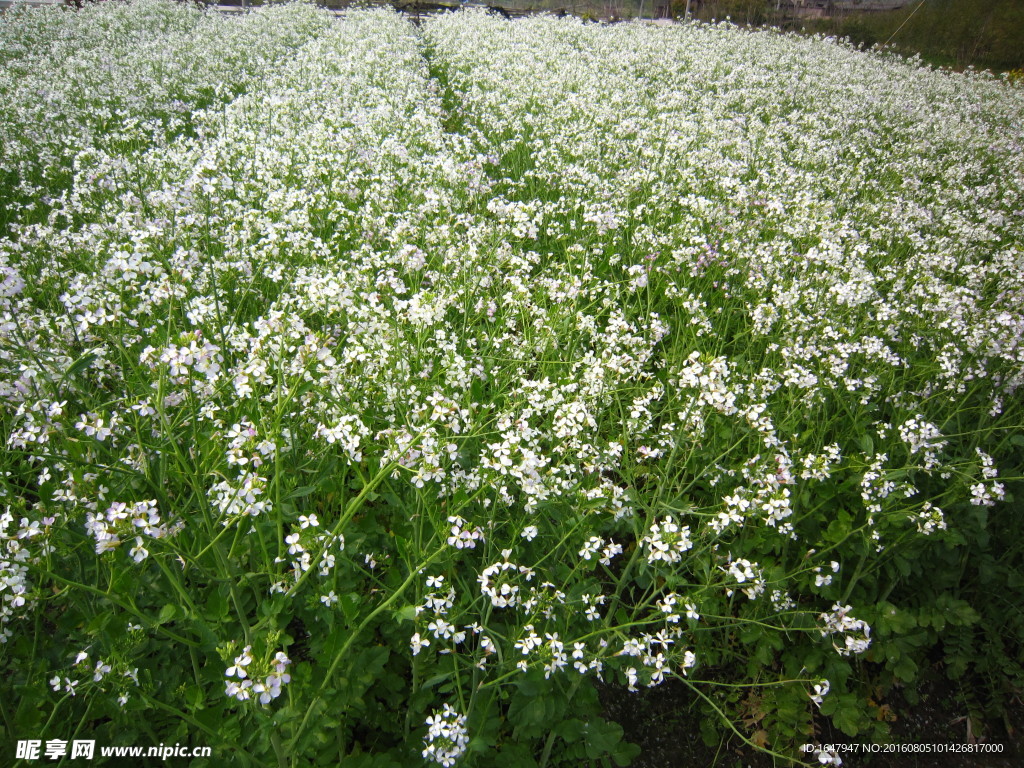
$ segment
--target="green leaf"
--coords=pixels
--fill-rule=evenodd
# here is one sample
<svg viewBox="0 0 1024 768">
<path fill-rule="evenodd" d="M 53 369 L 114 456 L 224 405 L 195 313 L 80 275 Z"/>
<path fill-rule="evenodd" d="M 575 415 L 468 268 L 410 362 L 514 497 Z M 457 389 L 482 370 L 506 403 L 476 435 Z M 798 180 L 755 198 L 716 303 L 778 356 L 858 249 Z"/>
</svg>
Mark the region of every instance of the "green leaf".
<svg viewBox="0 0 1024 768">
<path fill-rule="evenodd" d="M 639 745 L 630 743 L 625 741 L 622 741 L 613 749 L 611 754 L 612 758 L 616 764 L 621 767 L 630 765 L 642 751 Z"/>
<path fill-rule="evenodd" d="M 320 486 L 312 485 L 308 485 L 304 486 L 301 486 L 295 489 L 286 496 L 284 500 L 288 500 L 305 497 L 317 491 Z"/>
<path fill-rule="evenodd" d="M 104 612 L 96 615 L 89 623 L 86 631 L 90 634 L 95 634 L 106 628 L 115 614 L 108 612 Z"/>
<path fill-rule="evenodd" d="M 918 620 L 912 612 L 901 610 L 891 603 L 886 602 L 878 604 L 878 613 L 879 635 L 886 636 L 893 634 L 900 635 L 908 633 L 918 625 Z"/>
<path fill-rule="evenodd" d="M 179 610 L 177 606 L 173 604 L 166 604 L 161 609 L 157 621 L 158 624 L 164 624 L 172 621 L 179 615 Z"/>
<path fill-rule="evenodd" d="M 833 723 L 848 736 L 853 737 L 859 734 L 862 717 L 855 703 L 849 703 L 839 707 L 832 716 Z"/>
<path fill-rule="evenodd" d="M 185 699 L 191 710 L 195 711 L 203 708 L 204 696 L 203 690 L 198 686 L 193 684 L 188 686 L 185 691 Z"/>
<path fill-rule="evenodd" d="M 596 759 L 611 753 L 618 745 L 623 734 L 622 727 L 617 724 L 595 719 L 590 722 L 585 732 L 585 740 L 587 756 L 591 759 Z"/>
<path fill-rule="evenodd" d="M 553 732 L 568 743 L 574 743 L 580 739 L 583 735 L 585 730 L 585 724 L 582 720 L 575 718 L 561 721 L 555 728 Z"/>
<path fill-rule="evenodd" d="M 77 359 L 67 370 L 64 376 L 65 379 L 73 378 L 83 371 L 90 367 L 97 358 L 96 354 L 89 353 Z"/>
<path fill-rule="evenodd" d="M 358 617 L 358 597 L 350 593 L 346 593 L 339 597 L 339 603 L 346 618 L 349 622 L 353 622 Z"/>
<path fill-rule="evenodd" d="M 848 535 L 850 531 L 849 523 L 846 523 L 839 520 L 832 520 L 829 524 L 824 534 L 824 538 L 829 542 L 836 543 L 843 541 Z"/>
<path fill-rule="evenodd" d="M 428 679 L 422 686 L 423 689 L 428 689 L 451 678 L 452 673 L 448 672 L 438 674 Z"/>
<path fill-rule="evenodd" d="M 720 724 L 720 720 L 705 716 L 700 718 L 699 723 L 699 729 L 703 743 L 708 747 L 714 747 L 720 744 L 721 740 L 721 735 L 719 730 Z"/>
<path fill-rule="evenodd" d="M 897 678 L 906 683 L 912 683 L 917 677 L 918 666 L 909 655 L 902 655 L 897 663 L 893 667 L 893 671 Z"/>
<path fill-rule="evenodd" d="M 214 620 L 221 620 L 228 616 L 230 609 L 229 603 L 227 598 L 223 593 L 228 585 L 224 585 L 225 589 L 212 589 L 209 593 L 204 605 L 205 611 L 205 615 Z"/>
<path fill-rule="evenodd" d="M 266 599 L 259 602 L 259 612 L 262 617 L 268 618 L 279 614 L 284 606 L 283 601 L 272 599 Z"/>
<path fill-rule="evenodd" d="M 395 611 L 394 615 L 397 621 L 414 621 L 417 615 L 417 606 L 411 604 Z"/>
</svg>

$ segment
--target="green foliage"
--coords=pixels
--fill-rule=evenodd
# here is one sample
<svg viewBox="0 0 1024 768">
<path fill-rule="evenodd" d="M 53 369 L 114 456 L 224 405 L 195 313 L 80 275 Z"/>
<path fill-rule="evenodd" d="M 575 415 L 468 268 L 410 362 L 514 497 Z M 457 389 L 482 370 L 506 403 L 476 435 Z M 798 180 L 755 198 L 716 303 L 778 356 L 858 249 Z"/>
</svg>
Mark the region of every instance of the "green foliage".
<svg viewBox="0 0 1024 768">
<path fill-rule="evenodd" d="M 766 0 L 703 0 L 703 2 L 691 2 L 691 18 L 707 21 L 729 19 L 732 23 L 750 26 L 762 25 L 777 19 L 775 4 Z M 685 12 L 686 4 L 685 0 L 675 0 L 673 7 L 677 17 L 682 18 Z"/>
<path fill-rule="evenodd" d="M 867 47 L 887 43 L 903 54 L 918 54 L 926 61 L 940 66 L 972 67 L 1000 72 L 1020 68 L 1024 63 L 1024 6 L 1015 0 L 929 0 L 919 7 L 917 1 L 898 11 L 852 14 L 821 22 L 807 22 L 808 29 L 840 35 Z"/>
<path fill-rule="evenodd" d="M 946 77 L 823 42 L 708 25 L 602 27 L 545 18 L 510 24 L 482 13 L 435 18 L 419 30 L 387 11 L 354 11 L 329 24 L 308 7 L 268 9 L 295 23 L 294 38 L 252 13 L 241 23 L 287 62 L 272 73 L 251 57 L 245 88 L 197 89 L 196 112 L 172 131 L 164 121 L 186 91 L 169 87 L 139 108 L 147 141 L 137 145 L 103 133 L 84 148 L 61 144 L 53 156 L 77 170 L 30 180 L 35 155 L 23 147 L 25 183 L 46 182 L 48 211 L 24 218 L 2 243 L 0 527 L 0 661 L 4 739 L 90 737 L 103 744 L 188 742 L 238 766 L 628 765 L 639 753 L 600 705 L 597 680 L 626 698 L 674 679 L 695 695 L 707 744 L 734 739 L 793 762 L 823 716 L 850 739 L 886 740 L 882 698 L 939 668 L 976 692 L 970 711 L 996 717 L 1022 681 L 1022 549 L 1015 503 L 1022 473 L 1020 206 L 1020 102 L 1011 86 L 983 76 Z M 126 61 L 153 62 L 162 48 L 125 43 Z M 54 114 L 94 116 L 79 103 L 53 98 Z M 30 95 L 5 80 L 0 85 L 26 111 Z M 754 23 L 755 4 L 730 4 Z"/>
</svg>

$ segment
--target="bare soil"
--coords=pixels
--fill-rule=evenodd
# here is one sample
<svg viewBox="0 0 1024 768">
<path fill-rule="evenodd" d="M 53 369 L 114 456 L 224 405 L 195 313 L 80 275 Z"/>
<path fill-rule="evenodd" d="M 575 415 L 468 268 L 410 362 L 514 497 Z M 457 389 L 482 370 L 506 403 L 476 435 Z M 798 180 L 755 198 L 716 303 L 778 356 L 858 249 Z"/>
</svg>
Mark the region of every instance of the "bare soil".
<svg viewBox="0 0 1024 768">
<path fill-rule="evenodd" d="M 968 715 L 957 686 L 944 679 L 938 679 L 921 686 L 918 704 L 910 704 L 899 690 L 893 691 L 885 703 L 891 713 L 891 742 L 895 745 L 982 744 L 1001 745 L 1002 753 L 938 752 L 930 754 L 910 751 L 856 753 L 851 749 L 840 753 L 844 768 L 1017 768 L 1024 765 L 1024 703 L 1014 699 L 1001 721 L 975 723 Z M 699 722 L 700 714 L 693 694 L 679 681 L 669 681 L 658 687 L 632 694 L 610 686 L 602 688 L 600 694 L 606 717 L 619 723 L 625 730 L 624 738 L 641 746 L 641 752 L 631 768 L 776 768 L 779 764 L 770 756 L 750 748 L 735 738 L 714 746 L 706 745 L 700 735 Z M 826 717 L 815 722 L 818 743 L 852 744 L 856 742 L 833 728 Z"/>
</svg>

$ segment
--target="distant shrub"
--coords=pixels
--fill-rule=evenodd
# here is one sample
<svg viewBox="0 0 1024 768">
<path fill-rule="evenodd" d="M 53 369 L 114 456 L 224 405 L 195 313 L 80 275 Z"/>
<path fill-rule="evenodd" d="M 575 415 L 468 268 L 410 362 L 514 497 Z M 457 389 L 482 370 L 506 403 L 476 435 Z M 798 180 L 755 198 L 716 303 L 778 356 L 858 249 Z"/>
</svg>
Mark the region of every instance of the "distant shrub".
<svg viewBox="0 0 1024 768">
<path fill-rule="evenodd" d="M 924 60 L 938 65 L 1008 70 L 1024 66 L 1024 4 L 1013 0 L 930 0 L 922 5 L 914 3 L 898 11 L 857 13 L 820 21 L 808 20 L 804 25 L 810 30 L 848 37 L 852 42 L 869 47 L 889 42 L 895 50 L 920 54 Z"/>
</svg>

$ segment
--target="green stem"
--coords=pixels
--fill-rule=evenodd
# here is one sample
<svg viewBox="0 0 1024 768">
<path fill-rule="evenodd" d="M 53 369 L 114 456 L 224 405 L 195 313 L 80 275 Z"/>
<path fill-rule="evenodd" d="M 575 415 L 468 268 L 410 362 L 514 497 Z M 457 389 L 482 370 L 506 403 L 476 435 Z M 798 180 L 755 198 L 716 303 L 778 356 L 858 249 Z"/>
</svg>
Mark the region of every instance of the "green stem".
<svg viewBox="0 0 1024 768">
<path fill-rule="evenodd" d="M 224 743 L 237 753 L 243 756 L 256 765 L 265 767 L 266 764 L 256 759 L 240 746 L 231 742 L 225 742 L 224 737 L 216 731 L 190 715 L 173 706 L 153 698 L 139 689 L 138 693 L 142 699 L 151 705 L 177 717 L 209 736 L 215 742 Z"/>
<path fill-rule="evenodd" d="M 70 580 L 46 570 L 41 570 L 43 575 L 69 586 L 78 588 L 97 595 L 116 605 L 126 612 L 135 616 L 144 622 L 148 628 L 157 632 L 175 641 L 191 647 L 200 647 L 200 643 L 183 637 L 165 629 L 133 606 L 113 596 L 106 591 L 84 584 Z"/>
<path fill-rule="evenodd" d="M 794 763 L 809 768 L 814 768 L 811 764 L 803 762 L 766 748 L 757 746 L 740 732 L 733 723 L 717 705 L 693 683 L 681 675 L 672 675 L 680 680 L 703 700 L 718 714 L 721 719 L 738 738 L 748 746 L 759 752 L 767 754 L 778 759 L 781 764 L 789 765 Z"/>
<path fill-rule="evenodd" d="M 868 549 L 866 547 L 862 553 L 854 572 L 849 581 L 842 597 L 839 603 L 846 604 L 853 589 L 860 577 L 867 558 Z"/>
<path fill-rule="evenodd" d="M 291 741 L 293 751 L 325 689 L 342 660 L 347 657 L 349 649 L 362 632 L 375 618 L 392 605 L 419 576 L 421 571 L 446 551 L 447 547 L 442 546 L 414 569 L 400 586 L 390 596 L 368 615 L 364 619 L 349 636 L 345 643 L 335 656 L 321 683 L 320 687 L 307 708 L 302 720 Z"/>
<path fill-rule="evenodd" d="M 271 729 L 271 742 L 277 758 L 278 768 L 287 768 L 288 764 L 287 758 L 282 745 L 279 733 L 275 730 Z"/>
<path fill-rule="evenodd" d="M 552 730 L 548 734 L 539 763 L 539 768 L 546 768 L 549 760 L 556 736 L 556 733 Z M 584 679 L 582 676 L 576 676 L 570 688 L 566 699 L 571 703 L 574 694 Z"/>
<path fill-rule="evenodd" d="M 345 526 L 360 509 L 368 496 L 396 469 L 401 466 L 399 461 L 395 460 L 382 467 L 370 481 L 366 483 L 357 496 L 349 501 L 345 511 L 334 526 L 328 539 L 328 546 L 334 541 Z M 293 597 L 313 574 L 317 572 L 319 565 L 327 549 L 326 545 L 313 559 L 308 568 L 285 594 L 286 597 Z M 429 426 L 417 435 L 407 448 L 415 446 L 431 427 Z M 268 616 L 251 628 L 253 632 L 257 631 L 273 618 Z"/>
<path fill-rule="evenodd" d="M 199 612 L 187 591 L 176 578 L 159 556 L 152 558 L 156 563 L 174 589 L 181 597 L 192 613 L 197 619 L 199 616 Z"/>
<path fill-rule="evenodd" d="M 80 719 L 71 736 L 71 741 L 76 740 L 81 731 L 84 724 L 87 720 L 95 699 L 90 698 L 85 711 Z M 63 765 L 65 761 L 63 757 L 58 765 Z"/>
</svg>

